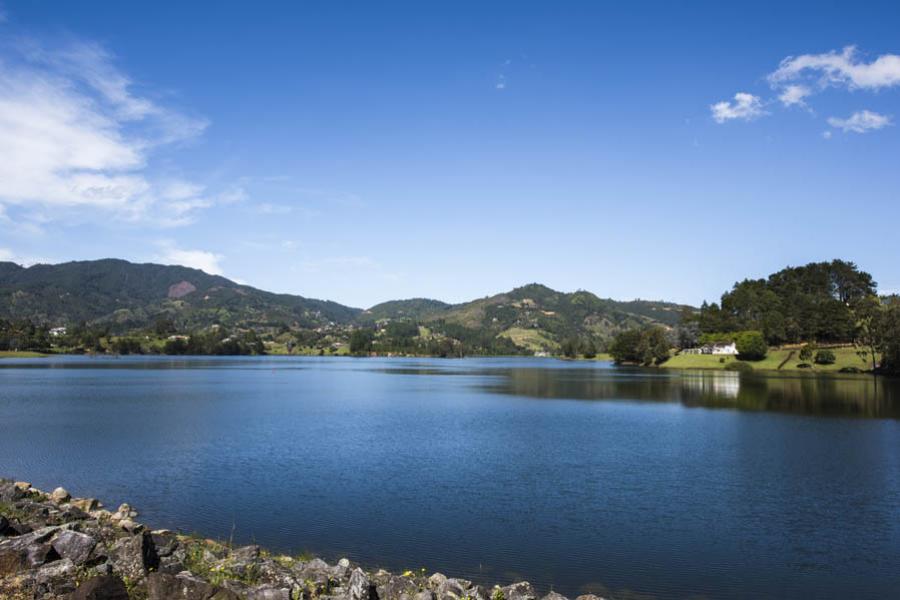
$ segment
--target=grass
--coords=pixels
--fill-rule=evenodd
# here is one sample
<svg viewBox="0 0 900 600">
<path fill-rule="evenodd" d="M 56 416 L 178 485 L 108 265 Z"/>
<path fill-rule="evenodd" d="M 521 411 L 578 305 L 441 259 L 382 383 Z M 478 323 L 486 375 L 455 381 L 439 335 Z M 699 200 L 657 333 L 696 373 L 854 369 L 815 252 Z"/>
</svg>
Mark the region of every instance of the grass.
<svg viewBox="0 0 900 600">
<path fill-rule="evenodd" d="M 518 327 L 512 327 L 499 334 L 498 337 L 505 337 L 511 340 L 517 346 L 529 349 L 533 351 L 552 350 L 558 348 L 558 344 L 550 339 L 542 332 L 538 330 Z"/>
<path fill-rule="evenodd" d="M 39 358 L 49 356 L 46 354 L 38 352 L 24 351 L 0 351 L 0 358 Z"/>
<path fill-rule="evenodd" d="M 863 359 L 856 353 L 857 349 L 852 347 L 832 348 L 836 359 L 834 364 L 828 365 L 818 365 L 811 361 L 806 362 L 812 367 L 801 369 L 797 366 L 805 361 L 799 360 L 799 351 L 787 349 L 771 349 L 763 360 L 757 361 L 740 361 L 732 356 L 726 356 L 683 354 L 674 356 L 660 366 L 664 368 L 683 369 L 701 369 L 720 370 L 735 362 L 745 362 L 757 370 L 805 371 L 812 372 L 836 372 L 845 367 L 849 367 L 865 370 L 871 369 L 871 358 Z M 722 363 L 721 358 L 726 359 Z"/>
</svg>

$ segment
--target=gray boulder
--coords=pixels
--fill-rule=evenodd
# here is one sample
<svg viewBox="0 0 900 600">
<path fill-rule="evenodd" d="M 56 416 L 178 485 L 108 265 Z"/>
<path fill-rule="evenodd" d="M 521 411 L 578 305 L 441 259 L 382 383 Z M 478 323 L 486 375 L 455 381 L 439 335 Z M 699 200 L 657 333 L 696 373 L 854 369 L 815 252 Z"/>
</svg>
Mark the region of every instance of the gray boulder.
<svg viewBox="0 0 900 600">
<path fill-rule="evenodd" d="M 62 530 L 52 542 L 52 546 L 61 557 L 70 559 L 77 565 L 86 562 L 90 556 L 92 551 L 97 543 L 95 539 L 89 535 L 69 530 Z"/>
<path fill-rule="evenodd" d="M 537 594 L 529 582 L 518 582 L 501 588 L 505 600 L 537 600 Z"/>
<path fill-rule="evenodd" d="M 239 596 L 232 591 L 214 586 L 198 578 L 184 574 L 176 576 L 160 573 L 152 573 L 147 576 L 147 584 L 148 600 L 239 600 Z"/>
<path fill-rule="evenodd" d="M 50 500 L 58 504 L 69 501 L 71 499 L 71 495 L 69 493 L 64 487 L 58 487 L 52 491 L 50 495 Z"/>
<path fill-rule="evenodd" d="M 570 600 L 562 595 L 556 592 L 551 591 L 540 600 Z"/>
<path fill-rule="evenodd" d="M 378 600 L 376 586 L 372 583 L 368 577 L 361 569 L 357 568 L 351 572 L 348 586 L 350 600 Z"/>
<path fill-rule="evenodd" d="M 289 589 L 272 587 L 263 585 L 249 590 L 246 595 L 247 600 L 291 600 L 291 592 Z"/>
<path fill-rule="evenodd" d="M 121 578 L 109 575 L 91 577 L 82 583 L 78 587 L 68 598 L 68 600 L 129 600 L 128 592 L 124 583 Z"/>
<path fill-rule="evenodd" d="M 136 580 L 141 578 L 149 571 L 158 569 L 160 562 L 150 534 L 144 531 L 144 533 L 119 539 L 109 551 L 109 559 L 115 571 L 120 574 Z"/>
</svg>

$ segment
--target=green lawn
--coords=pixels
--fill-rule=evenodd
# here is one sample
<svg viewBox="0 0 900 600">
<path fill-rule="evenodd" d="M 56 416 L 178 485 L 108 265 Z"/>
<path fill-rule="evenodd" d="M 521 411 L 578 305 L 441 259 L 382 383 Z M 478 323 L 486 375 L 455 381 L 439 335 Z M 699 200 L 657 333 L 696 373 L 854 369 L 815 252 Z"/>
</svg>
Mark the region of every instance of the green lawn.
<svg viewBox="0 0 900 600">
<path fill-rule="evenodd" d="M 802 362 L 799 358 L 799 350 L 792 351 L 785 349 L 771 349 L 764 360 L 758 361 L 738 361 L 735 357 L 725 356 L 682 354 L 673 357 L 660 366 L 665 368 L 686 369 L 724 369 L 728 364 L 736 362 L 747 362 L 756 370 L 778 370 L 780 365 L 784 364 L 780 370 L 800 370 L 814 372 L 834 372 L 846 367 L 852 367 L 862 370 L 871 369 L 871 357 L 866 360 L 861 359 L 854 348 L 834 348 L 834 352 L 836 360 L 833 365 L 818 365 L 810 361 L 811 368 L 799 369 L 798 365 Z M 726 359 L 722 363 L 721 358 Z"/>
<path fill-rule="evenodd" d="M 0 358 L 36 358 L 45 357 L 48 355 L 41 353 L 37 352 L 25 351 L 0 351 Z"/>
</svg>

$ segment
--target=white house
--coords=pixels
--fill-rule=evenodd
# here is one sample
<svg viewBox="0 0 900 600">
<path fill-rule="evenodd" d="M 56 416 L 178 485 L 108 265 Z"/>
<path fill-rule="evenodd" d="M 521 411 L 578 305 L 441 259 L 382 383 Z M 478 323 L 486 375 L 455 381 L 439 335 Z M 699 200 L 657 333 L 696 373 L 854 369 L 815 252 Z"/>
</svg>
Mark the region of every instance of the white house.
<svg viewBox="0 0 900 600">
<path fill-rule="evenodd" d="M 701 346 L 696 348 L 684 349 L 681 353 L 688 354 L 724 355 L 737 355 L 738 353 L 735 342 L 717 342 Z"/>
<path fill-rule="evenodd" d="M 64 336 L 67 332 L 67 328 L 63 326 L 64 327 L 54 327 L 49 330 L 49 334 L 54 337 Z"/>
</svg>

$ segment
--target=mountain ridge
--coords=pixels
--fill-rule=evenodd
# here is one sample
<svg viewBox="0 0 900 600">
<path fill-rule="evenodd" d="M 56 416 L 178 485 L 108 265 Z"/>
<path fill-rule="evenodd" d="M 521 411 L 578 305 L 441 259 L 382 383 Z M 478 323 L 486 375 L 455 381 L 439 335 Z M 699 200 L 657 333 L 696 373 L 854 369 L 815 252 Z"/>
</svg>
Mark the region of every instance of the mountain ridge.
<svg viewBox="0 0 900 600">
<path fill-rule="evenodd" d="M 676 325 L 684 311 L 696 311 L 694 307 L 674 303 L 638 300 L 622 301 L 603 299 L 588 291 L 561 292 L 535 282 L 479 299 L 453 304 L 425 297 L 386 301 L 366 309 L 290 294 L 276 294 L 188 267 L 150 263 L 133 263 L 119 258 L 24 266 L 0 261 L 0 319 L 25 319 L 51 326 L 84 322 L 104 326 L 115 334 L 151 327 L 158 319 L 170 319 L 180 331 L 193 331 L 213 326 L 274 332 L 297 331 L 332 332 L 333 339 L 345 340 L 353 329 L 371 328 L 377 331 L 390 321 L 412 321 L 442 337 L 461 339 L 476 335 L 485 340 L 509 340 L 516 348 L 532 351 L 553 350 L 566 338 L 590 338 L 602 343 L 623 329 L 649 324 Z"/>
</svg>

